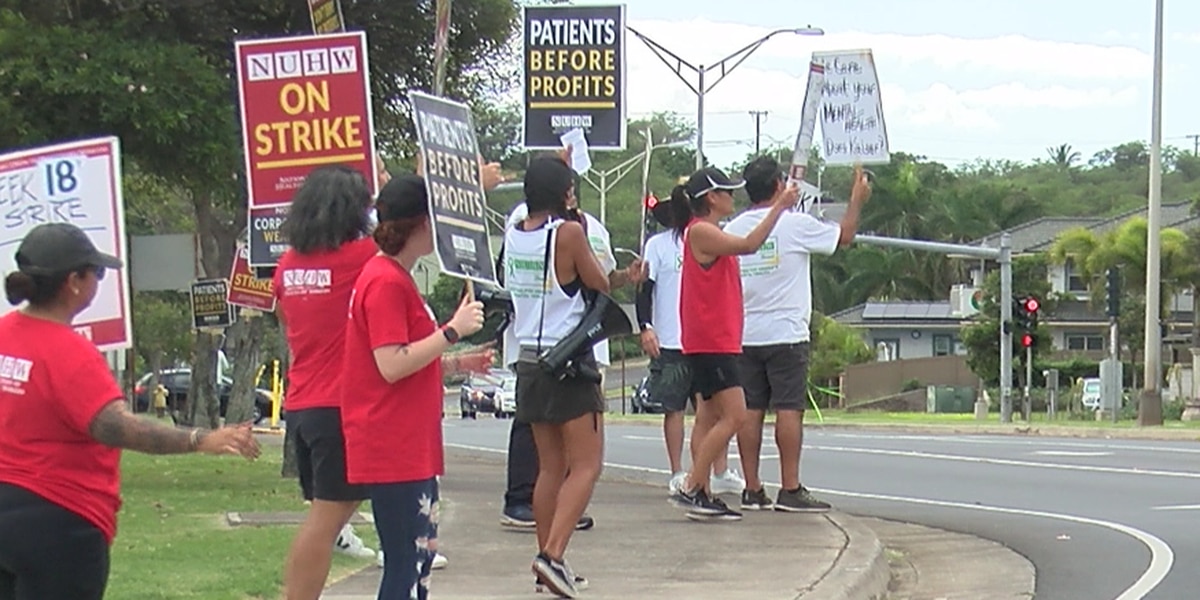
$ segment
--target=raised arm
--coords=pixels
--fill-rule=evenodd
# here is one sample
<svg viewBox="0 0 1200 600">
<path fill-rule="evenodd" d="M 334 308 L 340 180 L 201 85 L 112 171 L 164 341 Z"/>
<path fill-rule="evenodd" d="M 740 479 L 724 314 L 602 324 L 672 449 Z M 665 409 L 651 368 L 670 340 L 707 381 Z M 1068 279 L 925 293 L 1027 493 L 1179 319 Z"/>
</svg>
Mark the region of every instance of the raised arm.
<svg viewBox="0 0 1200 600">
<path fill-rule="evenodd" d="M 796 202 L 798 195 L 798 187 L 794 185 L 778 187 L 768 214 L 746 237 L 735 236 L 725 232 L 714 224 L 703 222 L 699 222 L 689 230 L 689 244 L 700 262 L 710 262 L 720 256 L 743 255 L 754 253 L 761 247 L 777 223 L 780 215 Z"/>
<path fill-rule="evenodd" d="M 838 242 L 840 246 L 847 246 L 853 242 L 857 232 L 861 210 L 872 194 L 872 187 L 868 177 L 864 172 L 861 165 L 856 165 L 849 204 L 847 210 L 840 223 L 841 232 Z"/>
</svg>

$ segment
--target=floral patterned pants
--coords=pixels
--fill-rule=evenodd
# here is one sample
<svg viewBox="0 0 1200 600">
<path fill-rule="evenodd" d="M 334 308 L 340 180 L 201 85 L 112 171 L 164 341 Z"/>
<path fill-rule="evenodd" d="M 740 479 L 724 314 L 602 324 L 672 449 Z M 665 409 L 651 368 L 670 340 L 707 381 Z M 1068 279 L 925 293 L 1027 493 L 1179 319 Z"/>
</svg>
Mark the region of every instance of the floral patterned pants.
<svg viewBox="0 0 1200 600">
<path fill-rule="evenodd" d="M 439 498 L 437 478 L 431 478 L 423 481 L 370 485 L 370 491 L 374 520 L 384 556 L 384 571 L 377 598 L 381 600 L 428 600 L 431 564 L 437 549 L 438 505 Z"/>
</svg>

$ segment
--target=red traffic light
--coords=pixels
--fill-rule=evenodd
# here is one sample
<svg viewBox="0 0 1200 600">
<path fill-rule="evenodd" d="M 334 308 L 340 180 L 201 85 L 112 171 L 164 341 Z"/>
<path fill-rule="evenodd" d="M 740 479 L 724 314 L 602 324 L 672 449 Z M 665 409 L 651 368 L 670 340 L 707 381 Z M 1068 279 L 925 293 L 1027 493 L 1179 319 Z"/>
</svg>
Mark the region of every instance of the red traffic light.
<svg viewBox="0 0 1200 600">
<path fill-rule="evenodd" d="M 645 201 L 645 205 L 647 209 L 651 209 L 655 208 L 659 201 L 657 197 L 653 193 L 646 195 Z"/>
<path fill-rule="evenodd" d="M 1034 297 L 1030 297 L 1025 300 L 1024 305 L 1025 311 L 1031 314 L 1035 313 L 1040 309 L 1040 304 L 1038 300 Z"/>
<path fill-rule="evenodd" d="M 1033 346 L 1033 336 L 1030 334 L 1024 334 L 1021 339 L 1022 346 L 1028 348 Z"/>
</svg>

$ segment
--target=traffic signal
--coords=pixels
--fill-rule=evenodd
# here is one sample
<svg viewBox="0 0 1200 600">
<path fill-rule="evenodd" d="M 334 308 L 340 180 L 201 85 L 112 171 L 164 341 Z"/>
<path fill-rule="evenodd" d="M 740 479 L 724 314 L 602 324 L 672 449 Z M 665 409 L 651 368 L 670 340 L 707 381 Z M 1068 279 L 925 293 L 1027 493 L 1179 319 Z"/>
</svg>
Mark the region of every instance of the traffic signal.
<svg viewBox="0 0 1200 600">
<path fill-rule="evenodd" d="M 1033 332 L 1037 327 L 1040 308 L 1040 302 L 1036 297 L 1028 296 L 1027 297 L 1013 298 L 1013 318 L 1016 331 L 1023 332 Z"/>
<path fill-rule="evenodd" d="M 1040 304 L 1037 298 L 1030 296 L 1023 300 L 1023 307 L 1030 325 L 1029 331 L 1031 331 L 1037 327 L 1039 314 Z"/>
<path fill-rule="evenodd" d="M 1027 333 L 1022 335 L 1021 342 L 1022 347 L 1029 348 L 1034 345 L 1034 338 L 1032 334 Z"/>
<path fill-rule="evenodd" d="M 1120 313 L 1120 271 L 1115 267 L 1107 269 L 1106 278 L 1107 316 L 1114 318 L 1119 317 Z"/>
</svg>

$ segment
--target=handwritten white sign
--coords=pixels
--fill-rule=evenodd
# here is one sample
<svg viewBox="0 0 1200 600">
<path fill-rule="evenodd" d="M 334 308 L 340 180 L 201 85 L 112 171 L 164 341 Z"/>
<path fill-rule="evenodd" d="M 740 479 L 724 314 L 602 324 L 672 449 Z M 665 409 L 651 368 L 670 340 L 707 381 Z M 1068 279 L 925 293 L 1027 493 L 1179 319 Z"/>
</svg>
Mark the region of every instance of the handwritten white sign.
<svg viewBox="0 0 1200 600">
<path fill-rule="evenodd" d="M 76 225 L 88 234 L 97 249 L 127 262 L 123 199 L 121 194 L 120 159 L 118 138 L 107 137 L 38 148 L 0 155 L 0 272 L 6 274 L 16 270 L 15 254 L 22 240 L 31 229 L 43 223 L 67 222 Z M 130 299 L 127 268 L 108 272 L 100 283 L 98 292 L 90 307 L 75 318 L 74 325 L 77 331 L 92 341 L 104 352 L 131 347 Z M 0 315 L 15 309 L 4 302 L 0 307 Z"/>
<path fill-rule="evenodd" d="M 820 116 L 823 140 L 822 149 L 827 165 L 845 165 L 860 162 L 864 164 L 884 164 L 891 162 L 878 79 L 870 49 L 813 53 L 813 61 L 824 65 L 824 78 Z"/>
</svg>

